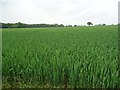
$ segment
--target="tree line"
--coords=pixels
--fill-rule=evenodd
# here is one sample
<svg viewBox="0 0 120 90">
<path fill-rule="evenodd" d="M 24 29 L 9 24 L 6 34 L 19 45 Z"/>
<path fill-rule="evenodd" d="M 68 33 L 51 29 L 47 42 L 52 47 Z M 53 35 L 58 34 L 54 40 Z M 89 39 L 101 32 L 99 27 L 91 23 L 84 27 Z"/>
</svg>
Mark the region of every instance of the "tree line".
<svg viewBox="0 0 120 90">
<path fill-rule="evenodd" d="M 62 24 L 27 24 L 19 22 L 17 23 L 0 23 L 0 28 L 33 28 L 46 27 L 64 27 L 64 25 Z M 69 26 L 71 26 L 70 24 Z"/>
<path fill-rule="evenodd" d="M 25 24 L 25 23 L 18 22 L 18 23 L 2 23 L 0 22 L 0 28 L 80 27 L 79 26 L 83 26 L 83 25 L 63 25 L 63 24 Z M 93 26 L 93 23 L 92 22 L 87 22 L 87 24 L 88 26 Z M 99 24 L 94 26 L 105 26 L 106 24 Z M 85 25 L 84 26 L 85 26 Z"/>
</svg>

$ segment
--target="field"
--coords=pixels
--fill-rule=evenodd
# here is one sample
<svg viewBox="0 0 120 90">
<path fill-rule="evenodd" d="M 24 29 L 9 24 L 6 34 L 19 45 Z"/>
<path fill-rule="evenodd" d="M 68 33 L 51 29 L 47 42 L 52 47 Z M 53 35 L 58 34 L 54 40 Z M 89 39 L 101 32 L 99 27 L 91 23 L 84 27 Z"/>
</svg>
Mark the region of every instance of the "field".
<svg viewBox="0 0 120 90">
<path fill-rule="evenodd" d="M 14 29 L 10 28 L 2 30 L 2 69 L 3 87 L 29 88 L 33 87 L 42 88 L 85 88 L 83 87 L 92 88 L 119 88 L 120 84 L 118 77 L 119 73 L 118 72 L 118 37 L 117 26 L 92 26 L 88 27 L 82 26 L 84 27 L 70 27 L 38 28 L 18 28 Z"/>
</svg>

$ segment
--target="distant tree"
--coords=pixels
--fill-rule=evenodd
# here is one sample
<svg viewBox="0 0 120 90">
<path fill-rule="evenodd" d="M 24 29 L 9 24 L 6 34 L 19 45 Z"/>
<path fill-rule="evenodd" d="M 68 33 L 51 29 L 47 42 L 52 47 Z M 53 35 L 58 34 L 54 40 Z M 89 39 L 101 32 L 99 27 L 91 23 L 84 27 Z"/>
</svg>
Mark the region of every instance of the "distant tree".
<svg viewBox="0 0 120 90">
<path fill-rule="evenodd" d="M 74 27 L 77 27 L 77 25 L 74 25 Z"/>
<path fill-rule="evenodd" d="M 60 24 L 60 27 L 64 27 L 64 25 L 62 24 Z"/>
<path fill-rule="evenodd" d="M 20 22 L 18 22 L 17 25 L 18 28 L 22 28 L 22 23 Z"/>
<path fill-rule="evenodd" d="M 72 25 L 68 25 L 68 27 L 72 27 Z"/>
<path fill-rule="evenodd" d="M 34 28 L 47 27 L 64 27 L 64 25 L 63 24 L 57 25 L 59 24 L 43 24 L 45 23 L 41 24 L 27 24 L 19 22 L 17 23 L 4 23 L 0 22 L 0 28 Z M 1 26 L 1 24 L 2 24 L 2 25 Z"/>
<path fill-rule="evenodd" d="M 93 25 L 92 22 L 87 22 L 87 24 L 88 26 Z"/>
<path fill-rule="evenodd" d="M 10 28 L 11 26 L 10 22 L 9 24 L 8 22 L 6 25 L 7 28 Z"/>
<path fill-rule="evenodd" d="M 56 24 L 55 23 L 55 27 L 58 27 L 60 25 Z"/>
<path fill-rule="evenodd" d="M 104 26 L 107 24 L 102 24 Z"/>
</svg>

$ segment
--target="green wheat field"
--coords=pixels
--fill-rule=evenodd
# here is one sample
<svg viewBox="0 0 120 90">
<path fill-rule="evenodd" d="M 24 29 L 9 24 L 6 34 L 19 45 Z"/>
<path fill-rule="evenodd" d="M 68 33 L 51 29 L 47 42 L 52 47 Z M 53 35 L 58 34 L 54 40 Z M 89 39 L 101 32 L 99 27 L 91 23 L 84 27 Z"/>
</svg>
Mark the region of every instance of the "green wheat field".
<svg viewBox="0 0 120 90">
<path fill-rule="evenodd" d="M 5 88 L 11 88 L 9 87 L 16 88 L 86 88 L 84 87 L 91 88 L 118 88 L 120 87 L 120 83 L 118 78 L 119 74 L 118 71 L 118 26 L 116 25 L 112 25 L 110 26 L 92 26 L 70 27 L 64 27 L 42 28 L 12 28 L 2 29 L 2 84 L 3 82 L 2 87 Z"/>
</svg>

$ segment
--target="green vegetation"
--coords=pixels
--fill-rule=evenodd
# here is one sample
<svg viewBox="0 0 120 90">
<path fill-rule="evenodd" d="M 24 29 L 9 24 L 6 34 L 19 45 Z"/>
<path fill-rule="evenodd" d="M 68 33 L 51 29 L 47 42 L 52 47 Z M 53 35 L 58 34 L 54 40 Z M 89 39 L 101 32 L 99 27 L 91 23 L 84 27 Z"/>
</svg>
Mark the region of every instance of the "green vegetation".
<svg viewBox="0 0 120 90">
<path fill-rule="evenodd" d="M 117 38 L 118 38 L 117 26 L 92 26 L 90 27 L 71 27 L 49 28 L 29 28 L 3 29 L 3 38 L 2 59 L 3 83 L 3 87 L 47 87 L 51 88 L 56 87 L 63 88 L 70 87 L 74 88 L 83 87 L 81 88 L 86 87 L 90 88 L 92 87 L 103 88 L 107 88 L 109 87 L 114 88 L 118 88 L 120 84 L 118 77 L 118 51 L 118 42 Z"/>
<path fill-rule="evenodd" d="M 60 24 L 27 24 L 19 22 L 17 23 L 1 23 L 0 21 L 0 28 L 34 28 L 47 27 L 64 27 L 64 25 L 62 24 L 58 25 Z M 71 26 L 71 25 L 70 24 L 70 26 Z"/>
</svg>

